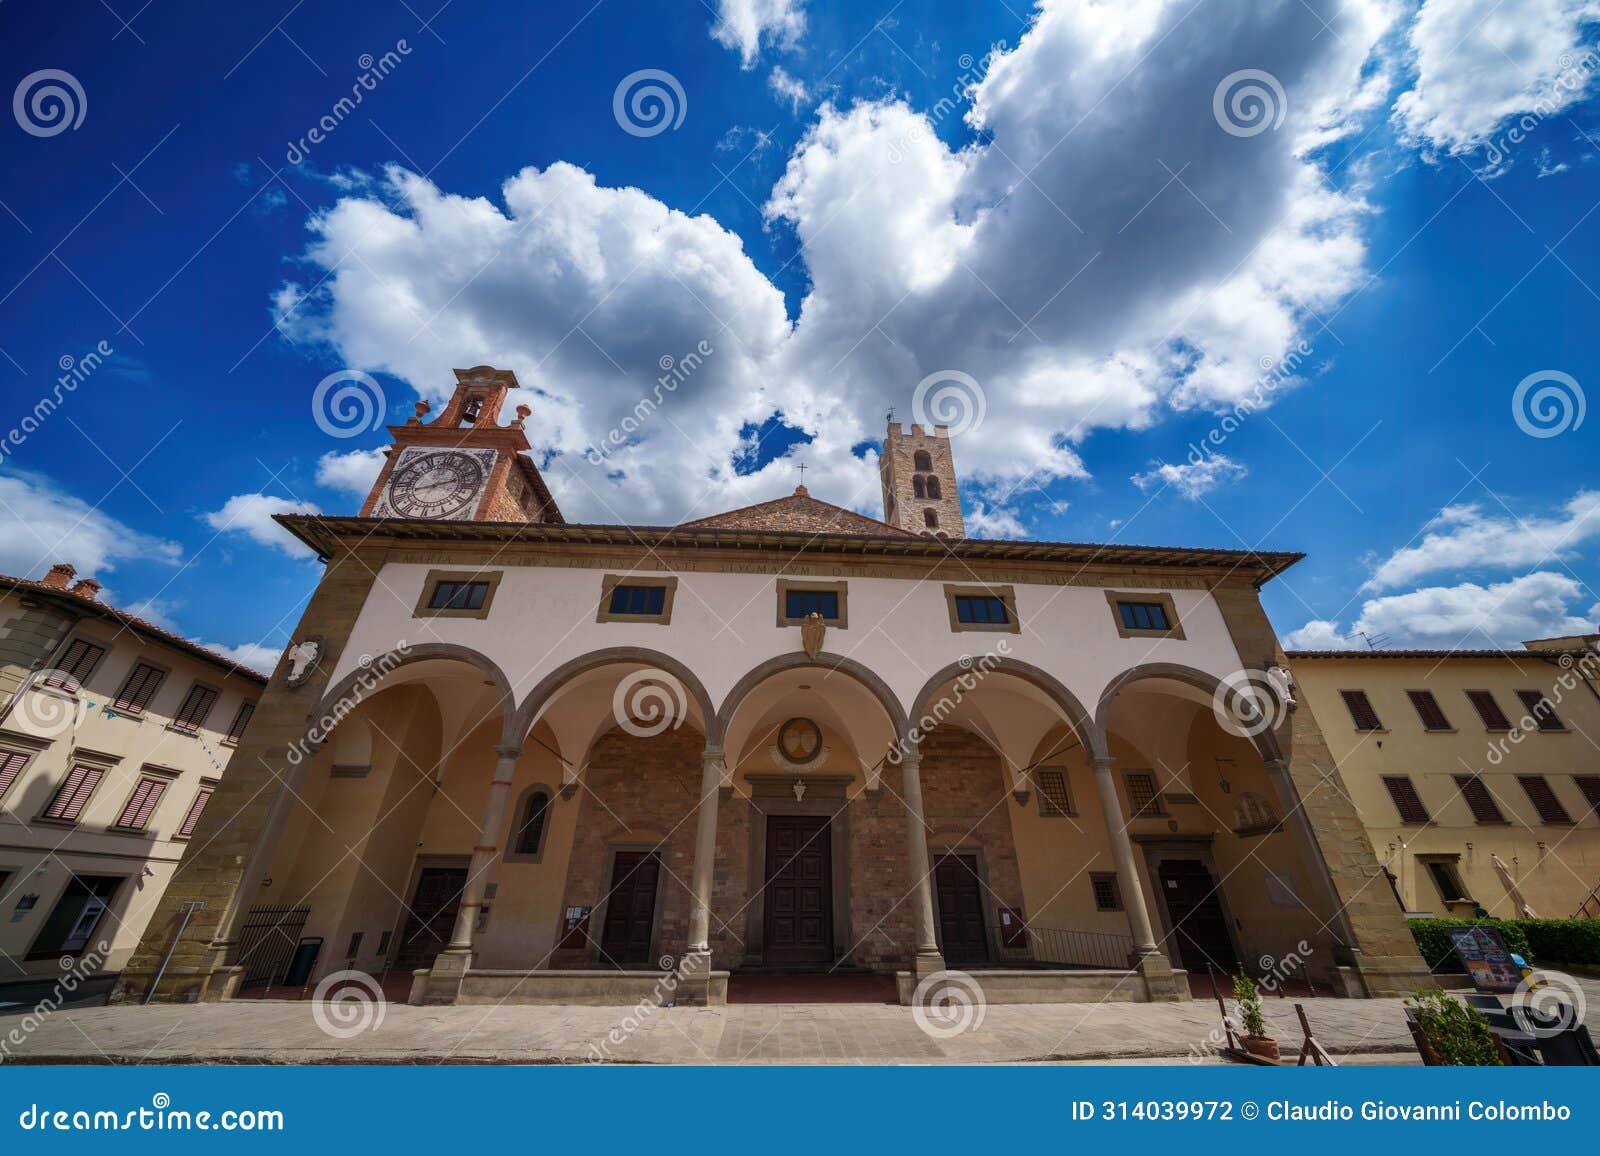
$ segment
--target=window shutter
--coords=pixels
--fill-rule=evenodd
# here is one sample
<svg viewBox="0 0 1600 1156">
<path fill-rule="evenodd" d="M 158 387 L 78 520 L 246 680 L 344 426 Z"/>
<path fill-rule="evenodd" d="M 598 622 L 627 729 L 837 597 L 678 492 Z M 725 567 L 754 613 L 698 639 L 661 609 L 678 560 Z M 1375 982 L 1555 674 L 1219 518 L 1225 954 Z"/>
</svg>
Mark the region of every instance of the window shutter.
<svg viewBox="0 0 1600 1156">
<path fill-rule="evenodd" d="M 1519 782 L 1538 813 L 1543 823 L 1552 824 L 1570 825 L 1572 821 L 1551 788 L 1543 775 L 1518 776 Z"/>
<path fill-rule="evenodd" d="M 191 732 L 196 731 L 208 716 L 218 696 L 215 690 L 196 683 L 189 691 L 173 720 L 173 725 L 179 729 Z"/>
<path fill-rule="evenodd" d="M 167 788 L 166 779 L 142 778 L 125 807 L 115 826 L 129 830 L 145 830 Z"/>
<path fill-rule="evenodd" d="M 135 713 L 145 710 L 164 678 L 163 672 L 144 662 L 136 664 L 113 703 L 114 709 Z"/>
<path fill-rule="evenodd" d="M 1499 706 L 1492 693 L 1486 690 L 1467 690 L 1466 694 L 1486 728 L 1490 730 L 1511 730 L 1511 723 Z"/>
<path fill-rule="evenodd" d="M 1405 776 L 1383 776 L 1382 780 L 1389 792 L 1403 823 L 1426 823 L 1430 821 L 1430 816 L 1409 778 Z"/>
<path fill-rule="evenodd" d="M 1440 731 L 1452 729 L 1433 692 L 1425 690 L 1412 690 L 1407 693 L 1425 728 L 1431 731 Z"/>
<path fill-rule="evenodd" d="M 197 794 L 177 833 L 177 837 L 184 838 L 191 837 L 206 806 L 213 792 L 213 787 L 203 787 Z"/>
<path fill-rule="evenodd" d="M 1362 731 L 1374 731 L 1382 729 L 1381 721 L 1372 706 L 1366 692 L 1358 690 L 1348 690 L 1339 692 L 1352 718 L 1355 729 Z"/>
<path fill-rule="evenodd" d="M 251 702 L 243 702 L 239 708 L 226 736 L 226 740 L 231 743 L 239 742 L 254 712 L 255 704 Z"/>
<path fill-rule="evenodd" d="M 28 755 L 18 752 L 0 751 L 0 799 L 3 799 L 9 789 L 18 777 L 22 768 L 27 763 Z"/>
<path fill-rule="evenodd" d="M 1591 814 L 1600 810 L 1600 775 L 1587 774 L 1572 776 L 1588 803 Z M 0 784 L 0 795 L 4 794 L 4 786 Z"/>
<path fill-rule="evenodd" d="M 89 798 L 103 776 L 103 770 L 79 764 L 74 766 L 45 813 L 48 818 L 75 822 L 80 816 Z"/>
<path fill-rule="evenodd" d="M 57 668 L 66 678 L 45 680 L 45 684 L 57 688 L 77 690 L 105 652 L 103 648 L 81 639 L 75 639 L 70 643 Z"/>
<path fill-rule="evenodd" d="M 1463 797 L 1468 804 L 1476 822 L 1483 824 L 1502 824 L 1506 821 L 1491 793 L 1482 779 L 1476 776 L 1458 776 L 1454 777 Z"/>
<path fill-rule="evenodd" d="M 1535 690 L 1520 690 L 1516 693 L 1528 714 L 1534 719 L 1538 730 L 1543 731 L 1562 731 L 1566 728 L 1554 711 L 1554 706 L 1542 692 Z"/>
</svg>

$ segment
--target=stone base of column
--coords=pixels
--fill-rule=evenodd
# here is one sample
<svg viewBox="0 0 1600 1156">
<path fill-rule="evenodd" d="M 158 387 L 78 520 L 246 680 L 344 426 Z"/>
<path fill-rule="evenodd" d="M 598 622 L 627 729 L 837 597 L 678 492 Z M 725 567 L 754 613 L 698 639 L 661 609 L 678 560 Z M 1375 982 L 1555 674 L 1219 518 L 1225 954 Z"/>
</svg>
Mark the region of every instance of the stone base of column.
<svg viewBox="0 0 1600 1156">
<path fill-rule="evenodd" d="M 1172 968 L 1164 955 L 1159 952 L 1136 956 L 1132 965 L 1142 978 L 1150 1002 L 1183 1002 L 1191 999 L 1187 970 Z"/>
<path fill-rule="evenodd" d="M 912 975 L 915 982 L 919 983 L 930 975 L 946 970 L 945 960 L 939 952 L 920 952 L 914 957 L 912 965 Z"/>
<path fill-rule="evenodd" d="M 467 971 L 471 968 L 473 956 L 471 949 L 447 948 L 436 957 L 432 967 L 426 974 L 426 981 L 420 985 L 414 981 L 409 1002 L 431 1005 L 449 1005 L 458 1002 Z M 418 986 L 422 989 L 419 998 Z"/>
<path fill-rule="evenodd" d="M 711 953 L 707 952 L 688 952 L 678 960 L 671 1000 L 678 1006 L 716 1006 L 726 1003 L 726 991 L 727 973 L 713 971 Z"/>
</svg>

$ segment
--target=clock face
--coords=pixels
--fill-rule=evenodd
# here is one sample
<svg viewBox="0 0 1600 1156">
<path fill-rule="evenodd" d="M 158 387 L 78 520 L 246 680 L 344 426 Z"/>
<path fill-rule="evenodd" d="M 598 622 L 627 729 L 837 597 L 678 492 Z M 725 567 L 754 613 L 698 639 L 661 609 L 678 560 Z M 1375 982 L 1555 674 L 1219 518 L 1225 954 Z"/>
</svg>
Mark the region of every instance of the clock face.
<svg viewBox="0 0 1600 1156">
<path fill-rule="evenodd" d="M 387 504 L 394 515 L 407 518 L 442 519 L 469 517 L 488 476 L 487 465 L 479 454 L 459 451 L 432 450 L 406 454 L 392 475 L 387 492 Z"/>
<path fill-rule="evenodd" d="M 778 747 L 785 758 L 795 763 L 808 763 L 814 760 L 821 751 L 822 741 L 820 730 L 815 722 L 806 718 L 792 718 L 783 724 L 778 733 Z"/>
</svg>

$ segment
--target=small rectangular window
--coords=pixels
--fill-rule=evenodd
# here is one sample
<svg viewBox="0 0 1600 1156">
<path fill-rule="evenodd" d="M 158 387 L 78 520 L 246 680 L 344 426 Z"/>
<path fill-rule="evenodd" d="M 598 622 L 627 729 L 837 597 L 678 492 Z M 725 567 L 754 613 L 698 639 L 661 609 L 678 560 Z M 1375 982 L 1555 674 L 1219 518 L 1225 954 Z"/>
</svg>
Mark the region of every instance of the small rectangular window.
<svg viewBox="0 0 1600 1156">
<path fill-rule="evenodd" d="M 191 734 L 197 732 L 207 719 L 218 698 L 218 690 L 196 682 L 191 688 L 173 718 L 171 724 L 174 729 Z"/>
<path fill-rule="evenodd" d="M 490 585 L 487 581 L 440 581 L 435 586 L 429 601 L 429 609 L 442 610 L 482 610 Z"/>
<path fill-rule="evenodd" d="M 66 822 L 76 822 L 82 814 L 88 801 L 104 775 L 104 769 L 78 764 L 73 767 L 44 812 L 44 818 Z"/>
<path fill-rule="evenodd" d="M 1093 895 L 1096 909 L 1100 911 L 1121 911 L 1123 907 L 1116 873 L 1106 872 L 1091 872 L 1090 876 Z"/>
<path fill-rule="evenodd" d="M 666 592 L 664 587 L 640 585 L 619 585 L 612 589 L 610 607 L 611 614 L 630 615 L 660 615 L 664 609 Z"/>
<path fill-rule="evenodd" d="M 1134 602 L 1118 602 L 1118 610 L 1122 623 L 1128 630 L 1148 630 L 1167 631 L 1170 626 L 1165 607 L 1158 603 Z"/>
<path fill-rule="evenodd" d="M 135 665 L 113 702 L 113 709 L 127 713 L 142 713 L 146 708 L 165 678 L 165 672 L 150 664 L 142 661 Z"/>
<path fill-rule="evenodd" d="M 1553 704 L 1542 692 L 1535 690 L 1518 690 L 1516 694 L 1539 731 L 1565 731 L 1566 727 L 1557 715 Z"/>
<path fill-rule="evenodd" d="M 982 624 L 1003 625 L 1009 623 L 1010 619 L 1003 600 L 997 597 L 972 595 L 956 596 L 957 621 L 966 624 Z"/>
<path fill-rule="evenodd" d="M 1381 722 L 1366 693 L 1359 690 L 1343 690 L 1340 694 L 1351 716 L 1355 729 L 1359 731 L 1378 731 L 1383 729 Z"/>
<path fill-rule="evenodd" d="M 376 953 L 380 958 L 386 957 L 392 937 L 392 930 L 384 930 L 381 934 Z"/>
<path fill-rule="evenodd" d="M 1487 730 L 1495 731 L 1508 731 L 1512 728 L 1510 721 L 1499 706 L 1492 693 L 1487 690 L 1469 690 L 1465 692 Z"/>
<path fill-rule="evenodd" d="M 1455 781 L 1470 809 L 1476 822 L 1480 824 L 1505 824 L 1506 820 L 1488 787 L 1480 777 L 1456 775 Z"/>
<path fill-rule="evenodd" d="M 788 589 L 785 594 L 785 617 L 792 619 L 803 619 L 815 612 L 825 621 L 836 621 L 839 616 L 839 599 L 837 591 L 826 590 Z"/>
<path fill-rule="evenodd" d="M 1571 825 L 1572 820 L 1543 775 L 1519 775 L 1518 780 L 1539 815 L 1542 823 L 1552 825 Z"/>
<path fill-rule="evenodd" d="M 1425 864 L 1442 899 L 1447 902 L 1469 902 L 1470 898 L 1466 893 L 1454 863 L 1438 860 L 1426 860 Z"/>
<path fill-rule="evenodd" d="M 1382 776 L 1382 781 L 1388 790 L 1395 805 L 1401 822 L 1408 824 L 1427 824 L 1430 820 L 1430 815 L 1408 776 Z"/>
<path fill-rule="evenodd" d="M 255 708 L 255 703 L 246 701 L 240 705 L 225 737 L 224 741 L 231 745 L 237 745 L 241 739 L 253 715 Z"/>
<path fill-rule="evenodd" d="M 57 676 L 42 680 L 44 685 L 76 692 L 106 652 L 104 648 L 82 639 L 75 639 L 69 645 L 56 666 Z"/>
<path fill-rule="evenodd" d="M 1590 815 L 1600 811 L 1600 775 L 1585 774 L 1573 776 L 1575 782 L 1578 786 L 1588 804 Z M 0 795 L 4 794 L 4 786 L 0 783 Z"/>
<path fill-rule="evenodd" d="M 214 790 L 212 786 L 205 786 L 200 789 L 192 803 L 175 837 L 183 839 L 191 837 Z"/>
<path fill-rule="evenodd" d="M 168 780 L 156 777 L 141 777 L 138 783 L 115 824 L 118 829 L 129 831 L 142 831 L 146 829 L 168 786 Z"/>
<path fill-rule="evenodd" d="M 1130 815 L 1135 818 L 1146 816 L 1157 816 L 1165 814 L 1161 806 L 1155 777 L 1152 773 L 1141 771 L 1129 771 L 1123 776 L 1128 794 Z"/>
<path fill-rule="evenodd" d="M 352 933 L 347 952 L 347 959 L 354 959 L 359 956 L 360 950 L 364 937 L 364 931 L 356 931 Z"/>
<path fill-rule="evenodd" d="M 1069 789 L 1068 780 L 1065 770 L 1057 768 L 1044 768 L 1035 772 L 1035 779 L 1038 790 L 1040 814 L 1047 816 L 1069 816 L 1075 814 Z"/>
<path fill-rule="evenodd" d="M 1434 694 L 1426 690 L 1412 690 L 1406 692 L 1418 714 L 1426 731 L 1448 731 L 1452 729 Z"/>
</svg>

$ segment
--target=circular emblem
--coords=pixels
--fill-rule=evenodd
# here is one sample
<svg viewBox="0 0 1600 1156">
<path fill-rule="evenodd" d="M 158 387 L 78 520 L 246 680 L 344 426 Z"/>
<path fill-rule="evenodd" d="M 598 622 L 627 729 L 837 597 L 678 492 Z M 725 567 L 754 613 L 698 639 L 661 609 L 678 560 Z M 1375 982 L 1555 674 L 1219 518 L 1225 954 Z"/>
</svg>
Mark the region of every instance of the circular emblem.
<svg viewBox="0 0 1600 1156">
<path fill-rule="evenodd" d="M 485 472 L 479 461 L 471 455 L 444 451 L 423 454 L 403 464 L 395 473 L 390 483 L 389 501 L 392 508 L 399 516 L 411 518 L 446 519 L 467 512 L 485 482 Z"/>
<path fill-rule="evenodd" d="M 781 727 L 778 734 L 778 747 L 784 757 L 796 764 L 806 764 L 815 760 L 822 751 L 822 737 L 819 727 L 812 719 L 796 717 L 788 720 Z"/>
</svg>

